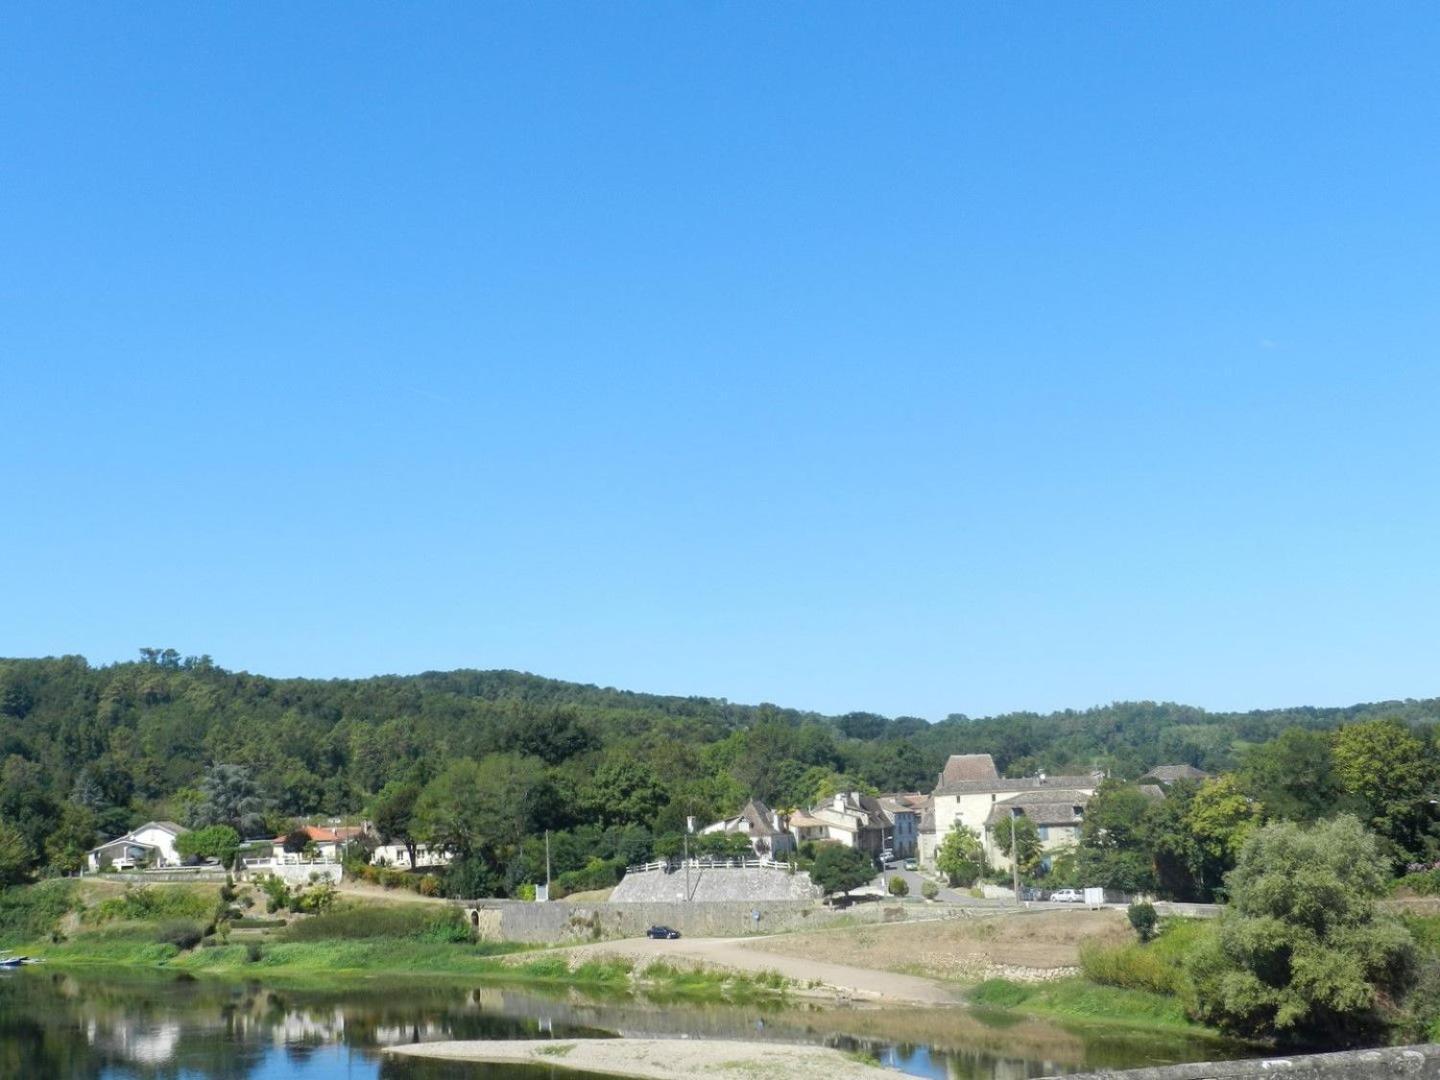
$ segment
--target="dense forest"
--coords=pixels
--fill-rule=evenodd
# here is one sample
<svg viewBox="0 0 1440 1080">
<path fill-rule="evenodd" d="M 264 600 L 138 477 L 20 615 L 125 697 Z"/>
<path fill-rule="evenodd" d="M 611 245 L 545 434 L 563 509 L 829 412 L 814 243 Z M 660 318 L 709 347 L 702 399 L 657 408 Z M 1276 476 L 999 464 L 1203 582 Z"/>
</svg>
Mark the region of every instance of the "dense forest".
<svg viewBox="0 0 1440 1080">
<path fill-rule="evenodd" d="M 568 835 L 575 852 L 558 856 L 575 867 L 598 854 L 616 860 L 646 849 L 652 837 L 678 832 L 688 814 L 706 821 L 733 812 L 752 795 L 781 808 L 802 805 L 835 790 L 929 790 L 947 754 L 985 752 L 1009 775 L 1101 769 L 1131 779 L 1157 763 L 1190 763 L 1213 773 L 1240 769 L 1255 749 L 1290 729 L 1321 731 L 1380 717 L 1394 718 L 1429 741 L 1440 711 L 1440 700 L 1386 702 L 1342 708 L 1215 713 L 1176 704 L 1139 702 L 1048 714 L 1019 713 L 976 719 L 956 714 L 938 722 L 863 713 L 830 716 L 767 704 L 740 706 L 721 699 L 661 696 L 569 683 L 511 671 L 455 671 L 349 680 L 278 679 L 222 669 L 207 656 L 183 657 L 172 649 L 142 649 L 139 661 L 97 667 L 78 656 L 0 661 L 0 820 L 29 872 L 70 869 L 94 841 L 155 817 L 203 826 L 223 766 L 226 784 L 241 783 L 250 827 L 281 831 L 296 818 L 383 812 L 403 839 L 414 812 L 428 812 L 428 835 L 475 857 L 486 880 L 466 883 L 472 889 L 521 880 L 530 873 L 527 839 L 546 827 Z M 455 807 L 485 803 L 490 820 L 443 820 Z"/>
</svg>

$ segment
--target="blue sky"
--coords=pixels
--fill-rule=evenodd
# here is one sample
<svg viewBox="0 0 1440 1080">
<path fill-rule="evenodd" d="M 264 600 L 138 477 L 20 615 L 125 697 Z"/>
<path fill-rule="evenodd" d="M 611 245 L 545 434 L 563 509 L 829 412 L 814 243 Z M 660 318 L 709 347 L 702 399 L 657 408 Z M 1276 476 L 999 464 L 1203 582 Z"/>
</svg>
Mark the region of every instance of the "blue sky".
<svg viewBox="0 0 1440 1080">
<path fill-rule="evenodd" d="M 80 654 L 109 663 L 146 644 L 209 653 L 228 668 L 324 676 L 496 666 L 637 689 L 937 717 L 1153 697 L 1227 708 L 1435 695 L 1440 573 L 1440 219 L 1440 19 L 1416 5 L 576 4 L 11 7 L 0 47 L 0 655 Z"/>
</svg>

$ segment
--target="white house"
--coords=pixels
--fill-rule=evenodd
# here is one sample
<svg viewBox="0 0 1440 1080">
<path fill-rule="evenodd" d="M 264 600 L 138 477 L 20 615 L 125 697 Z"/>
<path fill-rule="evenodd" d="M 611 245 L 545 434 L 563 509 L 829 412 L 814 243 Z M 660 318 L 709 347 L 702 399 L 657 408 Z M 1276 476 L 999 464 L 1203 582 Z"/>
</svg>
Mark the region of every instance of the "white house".
<svg viewBox="0 0 1440 1080">
<path fill-rule="evenodd" d="M 411 866 L 409 851 L 403 844 L 390 843 L 376 846 L 370 857 L 371 864 L 396 869 L 416 869 L 445 866 L 453 859 L 450 853 L 440 850 L 433 851 L 424 844 L 416 845 L 414 867 Z"/>
<path fill-rule="evenodd" d="M 1051 850 L 1076 842 L 1085 807 L 1104 775 L 1095 773 L 1080 776 L 1001 778 L 989 754 L 952 755 L 938 779 L 932 798 L 931 814 L 922 823 L 921 854 L 931 866 L 938 846 L 957 823 L 973 830 L 982 841 L 988 862 L 998 868 L 1009 868 L 1009 855 L 998 846 L 992 832 L 1001 820 L 1013 814 L 1031 817 L 1041 830 L 1042 850 Z"/>
<path fill-rule="evenodd" d="M 805 811 L 792 814 L 789 820 L 790 831 L 797 843 L 812 841 L 833 841 L 876 855 L 890 843 L 894 824 L 877 798 L 855 792 L 838 793 L 827 803 L 818 804 Z"/>
<path fill-rule="evenodd" d="M 744 835 L 750 842 L 753 851 L 759 858 L 776 858 L 789 852 L 795 847 L 794 838 L 785 828 L 780 815 L 760 800 L 750 799 L 737 816 L 713 823 L 699 830 L 702 834 L 731 833 Z"/>
<path fill-rule="evenodd" d="M 87 867 L 95 872 L 108 865 L 122 870 L 144 866 L 160 868 L 184 865 L 184 860 L 176 849 L 175 843 L 178 837 L 189 830 L 170 821 L 152 821 L 87 852 Z"/>
<path fill-rule="evenodd" d="M 277 862 L 296 861 L 303 856 L 301 852 L 287 852 L 285 846 L 292 835 L 303 833 L 307 839 L 307 846 L 313 844 L 315 859 L 326 862 L 340 862 L 343 845 L 345 841 L 334 829 L 311 825 L 305 825 L 288 834 L 278 836 L 272 840 L 272 857 Z"/>
</svg>

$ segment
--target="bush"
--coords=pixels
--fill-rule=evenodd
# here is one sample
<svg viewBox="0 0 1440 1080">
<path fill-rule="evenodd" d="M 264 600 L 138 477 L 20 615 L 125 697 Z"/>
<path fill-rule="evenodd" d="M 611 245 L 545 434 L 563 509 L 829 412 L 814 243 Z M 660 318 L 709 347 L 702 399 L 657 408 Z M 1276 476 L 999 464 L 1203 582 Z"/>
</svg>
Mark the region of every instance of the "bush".
<svg viewBox="0 0 1440 1080">
<path fill-rule="evenodd" d="M 58 932 L 58 923 L 74 906 L 73 886 L 68 882 L 56 880 L 39 883 L 33 886 L 0 889 L 0 944 L 9 945 L 35 941 Z"/>
<path fill-rule="evenodd" d="M 909 887 L 907 882 L 900 876 L 893 876 L 888 879 L 887 890 L 891 896 L 900 897 L 908 896 L 909 892 Z"/>
<path fill-rule="evenodd" d="M 1161 994 L 1176 994 L 1180 988 L 1180 973 L 1179 968 L 1153 949 L 1137 945 L 1107 946 L 1091 941 L 1085 941 L 1080 946 L 1080 966 L 1083 975 L 1092 982 L 1102 985 Z"/>
<path fill-rule="evenodd" d="M 471 934 L 463 912 L 456 908 L 412 904 L 388 906 L 372 905 L 339 907 L 305 920 L 297 920 L 285 933 L 286 941 L 355 940 L 383 938 L 447 942 L 469 942 Z"/>
<path fill-rule="evenodd" d="M 1440 896 L 1440 863 L 1432 864 L 1414 863 L 1408 867 L 1408 873 L 1397 881 L 1397 887 L 1407 889 L 1419 896 Z"/>
<path fill-rule="evenodd" d="M 939 887 L 934 881 L 924 881 L 921 887 L 921 893 L 923 898 L 928 901 L 933 901 L 938 897 Z"/>
<path fill-rule="evenodd" d="M 213 916 L 215 904 L 215 894 L 206 889 L 183 886 L 143 886 L 128 886 L 121 896 L 108 898 L 86 912 L 84 917 L 87 922 L 98 924 L 114 921 L 145 921 L 171 918 L 176 919 L 207 920 Z"/>
<path fill-rule="evenodd" d="M 1203 940 L 1186 959 L 1188 1005 L 1195 1016 L 1227 1031 L 1250 1037 L 1277 1036 L 1298 1042 L 1322 1042 L 1330 1045 L 1373 1040 L 1394 1015 L 1394 1004 L 1413 978 L 1416 949 L 1405 926 L 1378 913 L 1375 902 L 1389 887 L 1389 865 L 1376 837 L 1351 815 L 1308 826 L 1277 822 L 1261 829 L 1247 840 L 1228 882 L 1232 903 L 1214 935 Z"/>
<path fill-rule="evenodd" d="M 245 949 L 246 963 L 258 963 L 263 957 L 263 949 L 259 942 L 246 942 Z"/>
<path fill-rule="evenodd" d="M 196 921 L 176 919 L 164 922 L 156 930 L 155 943 L 172 945 L 183 952 L 195 948 L 204 939 L 204 927 Z"/>
<path fill-rule="evenodd" d="M 1155 907 L 1149 902 L 1131 903 L 1127 909 L 1127 917 L 1142 943 L 1148 942 L 1154 937 L 1158 919 Z"/>
</svg>

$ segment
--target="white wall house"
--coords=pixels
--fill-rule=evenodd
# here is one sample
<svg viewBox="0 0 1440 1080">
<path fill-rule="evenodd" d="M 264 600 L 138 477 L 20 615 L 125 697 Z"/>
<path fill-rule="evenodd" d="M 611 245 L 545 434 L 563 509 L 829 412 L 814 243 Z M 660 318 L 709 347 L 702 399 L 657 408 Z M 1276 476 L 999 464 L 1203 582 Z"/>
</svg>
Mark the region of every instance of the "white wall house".
<svg viewBox="0 0 1440 1080">
<path fill-rule="evenodd" d="M 1032 817 L 1046 831 L 1042 836 L 1042 849 L 1051 850 L 1076 841 L 1084 807 L 1103 777 L 1097 773 L 1080 776 L 1000 778 L 990 755 L 952 755 L 940 776 L 932 797 L 933 834 L 922 837 L 922 853 L 931 866 L 939 844 L 957 823 L 969 827 L 981 838 L 989 864 L 998 868 L 1009 868 L 1009 857 L 995 843 L 991 831 L 1000 819 L 1014 813 Z"/>
<path fill-rule="evenodd" d="M 89 870 L 97 871 L 107 864 L 121 870 L 145 866 L 163 868 L 183 865 L 184 861 L 176 849 L 175 840 L 189 830 L 175 823 L 166 821 L 151 821 L 88 852 L 86 861 Z"/>
<path fill-rule="evenodd" d="M 417 869 L 446 866 L 451 862 L 452 856 L 447 852 L 440 850 L 433 851 L 423 844 L 416 845 L 415 862 L 412 868 L 409 853 L 404 844 L 380 844 L 373 850 L 370 860 L 371 864 L 396 869 Z"/>
<path fill-rule="evenodd" d="M 795 848 L 795 839 L 787 829 L 780 815 L 760 800 L 750 799 L 737 816 L 715 822 L 701 829 L 700 834 L 728 833 L 744 835 L 749 841 L 756 856 L 762 858 L 779 858 Z"/>
</svg>

